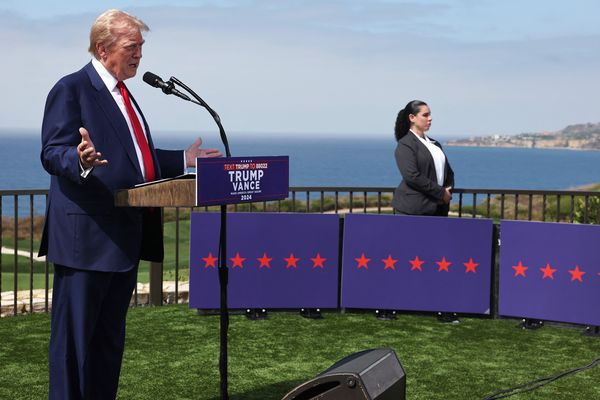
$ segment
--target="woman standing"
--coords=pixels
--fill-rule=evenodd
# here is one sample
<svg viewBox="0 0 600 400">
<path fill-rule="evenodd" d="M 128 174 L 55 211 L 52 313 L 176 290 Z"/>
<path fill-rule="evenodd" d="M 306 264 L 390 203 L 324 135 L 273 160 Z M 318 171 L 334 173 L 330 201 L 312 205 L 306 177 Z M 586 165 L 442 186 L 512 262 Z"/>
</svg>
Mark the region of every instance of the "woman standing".
<svg viewBox="0 0 600 400">
<path fill-rule="evenodd" d="M 398 144 L 395 153 L 396 161 L 403 179 L 395 191 L 392 204 L 396 211 L 401 214 L 414 215 L 447 216 L 451 199 L 451 191 L 454 185 L 454 174 L 440 144 L 434 140 L 425 135 L 431 125 L 432 119 L 430 109 L 426 103 L 418 100 L 413 100 L 407 104 L 405 108 L 398 113 L 395 126 L 395 136 Z M 438 312 L 438 320 L 447 323 L 460 323 L 456 313 Z"/>
<path fill-rule="evenodd" d="M 395 126 L 395 136 L 398 143 L 395 152 L 396 161 L 403 179 L 395 191 L 392 203 L 395 210 L 400 214 L 415 215 L 448 216 L 451 191 L 454 185 L 454 174 L 439 142 L 427 137 L 425 133 L 429 130 L 432 120 L 430 109 L 426 103 L 418 100 L 412 100 L 398 114 Z"/>
</svg>

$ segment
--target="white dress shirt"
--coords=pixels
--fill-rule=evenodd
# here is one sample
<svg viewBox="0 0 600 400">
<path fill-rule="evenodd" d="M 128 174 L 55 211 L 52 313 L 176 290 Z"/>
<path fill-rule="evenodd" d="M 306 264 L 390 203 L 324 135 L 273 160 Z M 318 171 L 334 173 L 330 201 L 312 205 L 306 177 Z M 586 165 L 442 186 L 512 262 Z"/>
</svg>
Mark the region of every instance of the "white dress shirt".
<svg viewBox="0 0 600 400">
<path fill-rule="evenodd" d="M 125 106 L 122 95 L 117 87 L 117 80 L 104 66 L 101 62 L 94 58 L 92 60 L 92 64 L 114 99 L 125 119 L 127 123 L 135 150 L 139 165 L 143 175 L 146 181 L 146 174 L 141 151 Z M 147 141 L 147 132 L 141 116 L 137 108 L 132 102 L 133 108 L 140 122 Z"/>
<path fill-rule="evenodd" d="M 426 147 L 429 151 L 433 159 L 436 173 L 437 181 L 438 185 L 443 186 L 445 178 L 445 169 L 446 157 L 442 150 L 436 145 L 434 140 L 432 140 L 425 135 L 423 138 L 411 130 L 411 131 Z"/>
</svg>

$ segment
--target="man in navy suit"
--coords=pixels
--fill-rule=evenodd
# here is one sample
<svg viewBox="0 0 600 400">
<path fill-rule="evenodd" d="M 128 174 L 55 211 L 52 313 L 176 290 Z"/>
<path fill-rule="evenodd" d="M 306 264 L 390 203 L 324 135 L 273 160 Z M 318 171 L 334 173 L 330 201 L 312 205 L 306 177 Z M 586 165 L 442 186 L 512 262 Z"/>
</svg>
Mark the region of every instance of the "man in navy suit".
<svg viewBox="0 0 600 400">
<path fill-rule="evenodd" d="M 116 190 L 127 188 L 146 181 L 175 176 L 184 172 L 186 166 L 194 166 L 196 157 L 221 157 L 219 150 L 200 148 L 202 141 L 198 138 L 186 151 L 170 151 L 155 149 L 145 118 L 123 82 L 135 76 L 142 56 L 143 33 L 149 29 L 141 20 L 119 10 L 109 10 L 97 18 L 91 29 L 89 50 L 94 59 L 80 70 L 63 78 L 53 87 L 48 96 L 43 119 L 41 162 L 51 177 L 45 224 L 40 251 L 55 265 L 49 357 L 49 398 L 53 400 L 90 399 L 115 399 L 116 395 L 124 346 L 126 313 L 136 281 L 139 260 L 161 261 L 163 257 L 161 211 L 141 208 L 115 208 L 113 196 Z"/>
</svg>

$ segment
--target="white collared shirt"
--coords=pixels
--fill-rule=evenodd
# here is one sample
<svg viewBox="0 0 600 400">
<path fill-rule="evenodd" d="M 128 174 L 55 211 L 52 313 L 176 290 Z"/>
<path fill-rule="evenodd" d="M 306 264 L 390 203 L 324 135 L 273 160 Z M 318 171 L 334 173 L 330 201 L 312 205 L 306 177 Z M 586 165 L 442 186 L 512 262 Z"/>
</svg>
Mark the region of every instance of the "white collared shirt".
<svg viewBox="0 0 600 400">
<path fill-rule="evenodd" d="M 433 159 L 436 173 L 437 181 L 438 185 L 443 186 L 445 178 L 445 169 L 446 157 L 442 150 L 438 146 L 434 144 L 436 142 L 425 135 L 423 139 L 417 134 L 411 130 L 410 132 L 414 134 L 426 147 L 429 151 Z"/>
<path fill-rule="evenodd" d="M 127 123 L 130 133 L 140 168 L 146 181 L 146 175 L 141 151 L 125 106 L 122 95 L 117 87 L 118 81 L 96 58 L 92 58 L 92 64 L 95 69 L 111 94 L 124 117 Z M 147 134 L 145 125 L 137 107 L 136 108 L 132 101 L 132 106 L 141 124 L 144 134 L 147 141 Z"/>
</svg>

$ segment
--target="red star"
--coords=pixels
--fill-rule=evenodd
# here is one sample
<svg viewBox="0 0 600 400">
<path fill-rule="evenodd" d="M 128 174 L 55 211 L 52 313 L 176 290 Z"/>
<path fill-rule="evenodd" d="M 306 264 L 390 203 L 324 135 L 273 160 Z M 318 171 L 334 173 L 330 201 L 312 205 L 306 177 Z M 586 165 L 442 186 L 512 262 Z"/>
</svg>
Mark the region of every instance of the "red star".
<svg viewBox="0 0 600 400">
<path fill-rule="evenodd" d="M 381 260 L 384 262 L 385 266 L 384 265 L 384 270 L 389 269 L 395 270 L 396 269 L 395 264 L 398 260 L 391 257 L 391 255 L 388 255 L 388 258 Z"/>
<path fill-rule="evenodd" d="M 466 273 L 471 272 L 476 273 L 476 269 L 475 268 L 480 264 L 473 262 L 472 258 L 469 258 L 469 262 L 467 263 L 463 263 L 463 264 L 466 268 L 465 274 Z"/>
<path fill-rule="evenodd" d="M 412 266 L 411 269 L 411 271 L 417 269 L 422 272 L 422 268 L 421 267 L 424 262 L 422 259 L 421 261 L 417 255 L 415 258 L 415 259 L 409 261 Z"/>
<path fill-rule="evenodd" d="M 203 267 L 207 268 L 209 267 L 216 268 L 216 261 L 219 259 L 215 257 L 213 257 L 211 252 L 209 252 L 208 257 L 203 258 L 201 259 L 205 261 L 205 266 Z"/>
<path fill-rule="evenodd" d="M 240 268 L 243 268 L 243 261 L 247 260 L 246 259 L 241 257 L 240 256 L 239 252 L 236 252 L 236 256 L 234 258 L 230 258 L 231 261 L 233 262 L 232 267 L 233 268 L 237 267 L 236 266 Z"/>
<path fill-rule="evenodd" d="M 440 272 L 443 270 L 447 272 L 449 272 L 449 267 L 452 263 L 447 261 L 444 256 L 442 260 L 438 262 L 435 263 L 438 264 L 439 268 L 438 272 Z"/>
<path fill-rule="evenodd" d="M 285 258 L 283 259 L 287 262 L 286 269 L 288 269 L 291 267 L 297 268 L 297 261 L 299 261 L 299 258 L 295 258 L 293 254 L 294 253 L 291 253 L 289 258 Z"/>
<path fill-rule="evenodd" d="M 257 258 L 258 261 L 260 261 L 259 269 L 260 268 L 266 267 L 270 269 L 270 263 L 272 260 L 272 258 L 268 258 L 265 252 L 261 258 Z"/>
<path fill-rule="evenodd" d="M 371 259 L 365 257 L 364 253 L 362 253 L 360 258 L 355 258 L 355 259 L 358 263 L 357 267 L 359 270 L 362 266 L 363 267 L 366 269 L 368 269 L 368 263 Z"/>
<path fill-rule="evenodd" d="M 520 260 L 517 266 L 512 266 L 512 267 L 515 271 L 514 277 L 515 275 L 515 277 L 519 275 L 526 277 L 525 271 L 529 268 L 529 267 L 522 265 L 522 263 Z"/>
<path fill-rule="evenodd" d="M 326 261 L 326 258 L 322 258 L 319 253 L 316 254 L 318 255 L 314 258 L 310 258 L 311 261 L 313 261 L 313 269 L 319 267 L 322 269 L 324 269 L 324 261 Z"/>
<path fill-rule="evenodd" d="M 543 273 L 543 278 L 541 279 L 551 278 L 549 279 L 554 279 L 553 273 L 557 271 L 556 269 L 552 269 L 549 263 L 548 262 L 545 268 L 540 268 L 540 271 L 544 272 Z"/>
<path fill-rule="evenodd" d="M 583 282 L 582 276 L 583 278 L 583 276 L 586 272 L 579 270 L 579 266 L 577 264 L 574 270 L 568 270 L 568 271 L 572 276 L 571 281 L 578 280 L 581 282 Z"/>
</svg>

